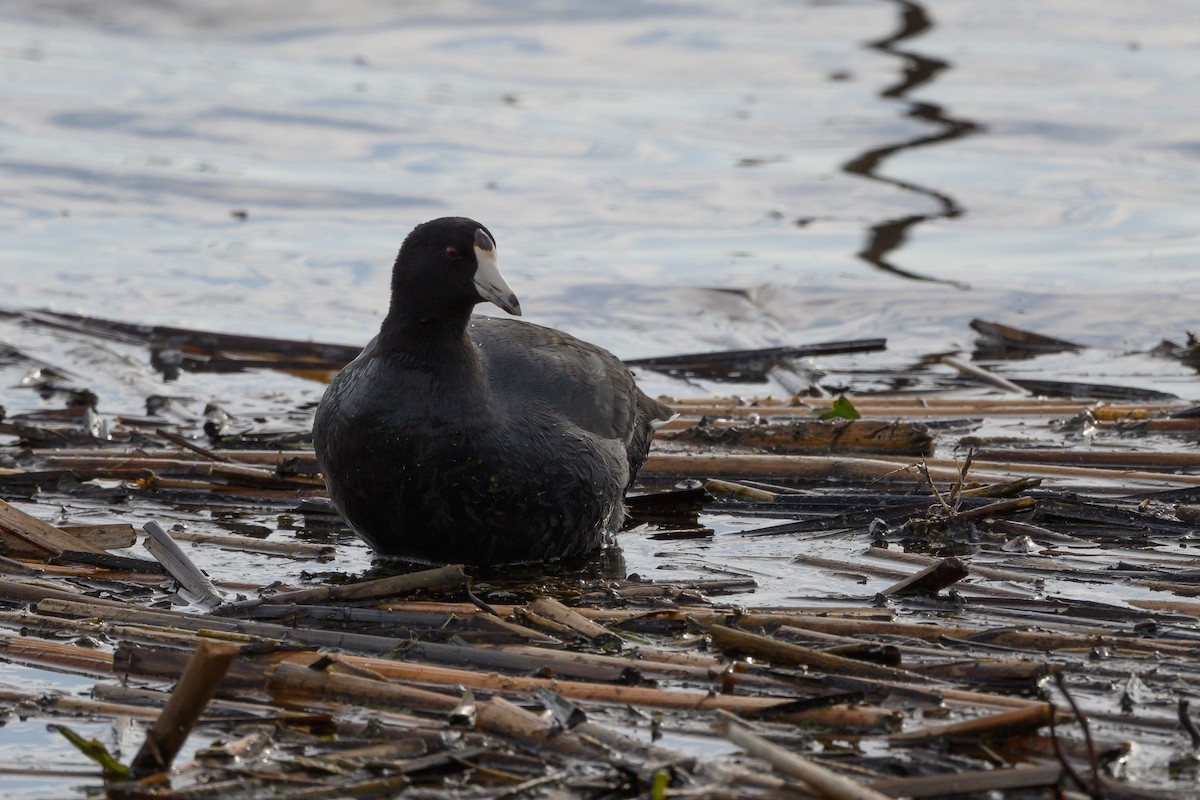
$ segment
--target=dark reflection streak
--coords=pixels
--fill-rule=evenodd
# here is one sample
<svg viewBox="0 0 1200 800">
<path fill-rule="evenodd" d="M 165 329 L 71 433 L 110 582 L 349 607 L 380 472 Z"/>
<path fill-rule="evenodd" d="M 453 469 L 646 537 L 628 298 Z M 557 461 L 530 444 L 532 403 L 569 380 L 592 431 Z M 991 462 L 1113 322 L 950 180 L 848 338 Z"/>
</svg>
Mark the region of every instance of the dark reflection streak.
<svg viewBox="0 0 1200 800">
<path fill-rule="evenodd" d="M 941 105 L 907 100 L 908 106 L 905 116 L 938 126 L 939 132 L 883 146 L 865 152 L 841 166 L 844 172 L 889 185 L 930 198 L 938 204 L 938 212 L 884 220 L 871 226 L 867 243 L 857 256 L 875 267 L 909 279 L 946 283 L 965 288 L 965 284 L 926 276 L 897 267 L 888 260 L 888 256 L 903 245 L 911 228 L 927 220 L 956 218 L 965 210 L 950 196 L 932 189 L 882 175 L 878 171 L 883 161 L 898 152 L 961 138 L 983 130 L 982 126 L 972 121 L 948 117 Z M 934 81 L 940 73 L 951 66 L 949 62 L 898 48 L 899 43 L 922 34 L 934 26 L 923 6 L 910 0 L 891 0 L 901 6 L 900 27 L 894 34 L 865 45 L 869 48 L 903 60 L 904 68 L 901 80 L 879 92 L 881 98 L 903 100 L 911 90 Z"/>
</svg>

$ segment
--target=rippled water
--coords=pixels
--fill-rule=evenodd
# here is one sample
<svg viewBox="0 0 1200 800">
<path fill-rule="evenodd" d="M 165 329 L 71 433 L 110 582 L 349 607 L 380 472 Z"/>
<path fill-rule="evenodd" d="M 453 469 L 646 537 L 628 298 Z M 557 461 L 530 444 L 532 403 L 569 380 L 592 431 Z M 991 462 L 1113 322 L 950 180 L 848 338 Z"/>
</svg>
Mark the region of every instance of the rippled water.
<svg viewBox="0 0 1200 800">
<path fill-rule="evenodd" d="M 565 327 L 627 356 L 884 335 L 898 358 L 970 345 L 965 321 L 980 315 L 1109 348 L 1146 348 L 1194 323 L 1193 303 L 1179 291 L 1197 272 L 1200 235 L 1196 210 L 1200 105 L 1192 101 L 1200 67 L 1200 7 L 1188 0 L 1017 2 L 822 2 L 537 4 L 338 2 L 41 3 L 17 0 L 0 11 L 0 64 L 7 95 L 0 127 L 0 290 L 5 305 L 55 307 L 126 319 L 358 343 L 372 335 L 386 303 L 387 274 L 395 249 L 412 224 L 443 213 L 475 216 L 496 232 L 505 271 L 530 320 Z"/>
</svg>

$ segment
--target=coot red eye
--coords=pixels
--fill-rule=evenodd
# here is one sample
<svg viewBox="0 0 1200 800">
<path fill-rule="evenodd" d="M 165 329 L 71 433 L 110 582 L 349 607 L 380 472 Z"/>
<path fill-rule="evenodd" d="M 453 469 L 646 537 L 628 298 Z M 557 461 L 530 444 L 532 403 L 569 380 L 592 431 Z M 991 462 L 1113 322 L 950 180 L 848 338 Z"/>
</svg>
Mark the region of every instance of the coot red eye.
<svg viewBox="0 0 1200 800">
<path fill-rule="evenodd" d="M 449 259 L 454 260 L 461 258 L 460 252 L 456 247 L 452 246 L 448 246 L 445 250 L 445 254 Z"/>
</svg>

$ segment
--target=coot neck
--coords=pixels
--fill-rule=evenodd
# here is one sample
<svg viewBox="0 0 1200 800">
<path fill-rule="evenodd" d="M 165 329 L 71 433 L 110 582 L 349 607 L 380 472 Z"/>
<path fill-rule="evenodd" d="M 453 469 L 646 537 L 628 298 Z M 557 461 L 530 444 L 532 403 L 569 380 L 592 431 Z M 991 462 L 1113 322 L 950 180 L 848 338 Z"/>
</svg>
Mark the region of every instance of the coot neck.
<svg viewBox="0 0 1200 800">
<path fill-rule="evenodd" d="M 404 309 L 393 306 L 383 323 L 378 343 L 389 353 L 405 356 L 414 363 L 436 370 L 467 370 L 463 377 L 480 373 L 478 354 L 466 331 L 470 316 L 470 308 L 450 314 L 425 315 L 409 313 Z"/>
</svg>

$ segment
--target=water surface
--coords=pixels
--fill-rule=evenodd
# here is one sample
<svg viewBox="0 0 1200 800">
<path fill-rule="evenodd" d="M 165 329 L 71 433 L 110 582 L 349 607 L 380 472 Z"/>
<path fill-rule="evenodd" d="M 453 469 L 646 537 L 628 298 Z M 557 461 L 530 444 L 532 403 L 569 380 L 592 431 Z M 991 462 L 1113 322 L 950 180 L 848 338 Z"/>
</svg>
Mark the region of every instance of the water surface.
<svg viewBox="0 0 1200 800">
<path fill-rule="evenodd" d="M 402 236 L 417 222 L 442 214 L 473 215 L 497 233 L 503 266 L 530 320 L 564 327 L 628 356 L 861 336 L 887 336 L 897 358 L 970 345 L 965 321 L 982 315 L 1107 348 L 1138 349 L 1181 334 L 1195 316 L 1178 289 L 1195 271 L 1200 244 L 1195 207 L 1200 104 L 1188 102 L 1199 73 L 1200 8 L 1181 0 L 1147 2 L 825 2 L 538 4 L 338 2 L 235 4 L 211 1 L 185 4 L 8 4 L 0 22 L 0 65 L 8 95 L 0 136 L 0 289 L 6 305 L 43 306 L 136 320 L 357 343 L 371 336 L 385 307 L 388 268 Z M 1087 368 L 1109 370 L 1106 351 Z"/>
</svg>

